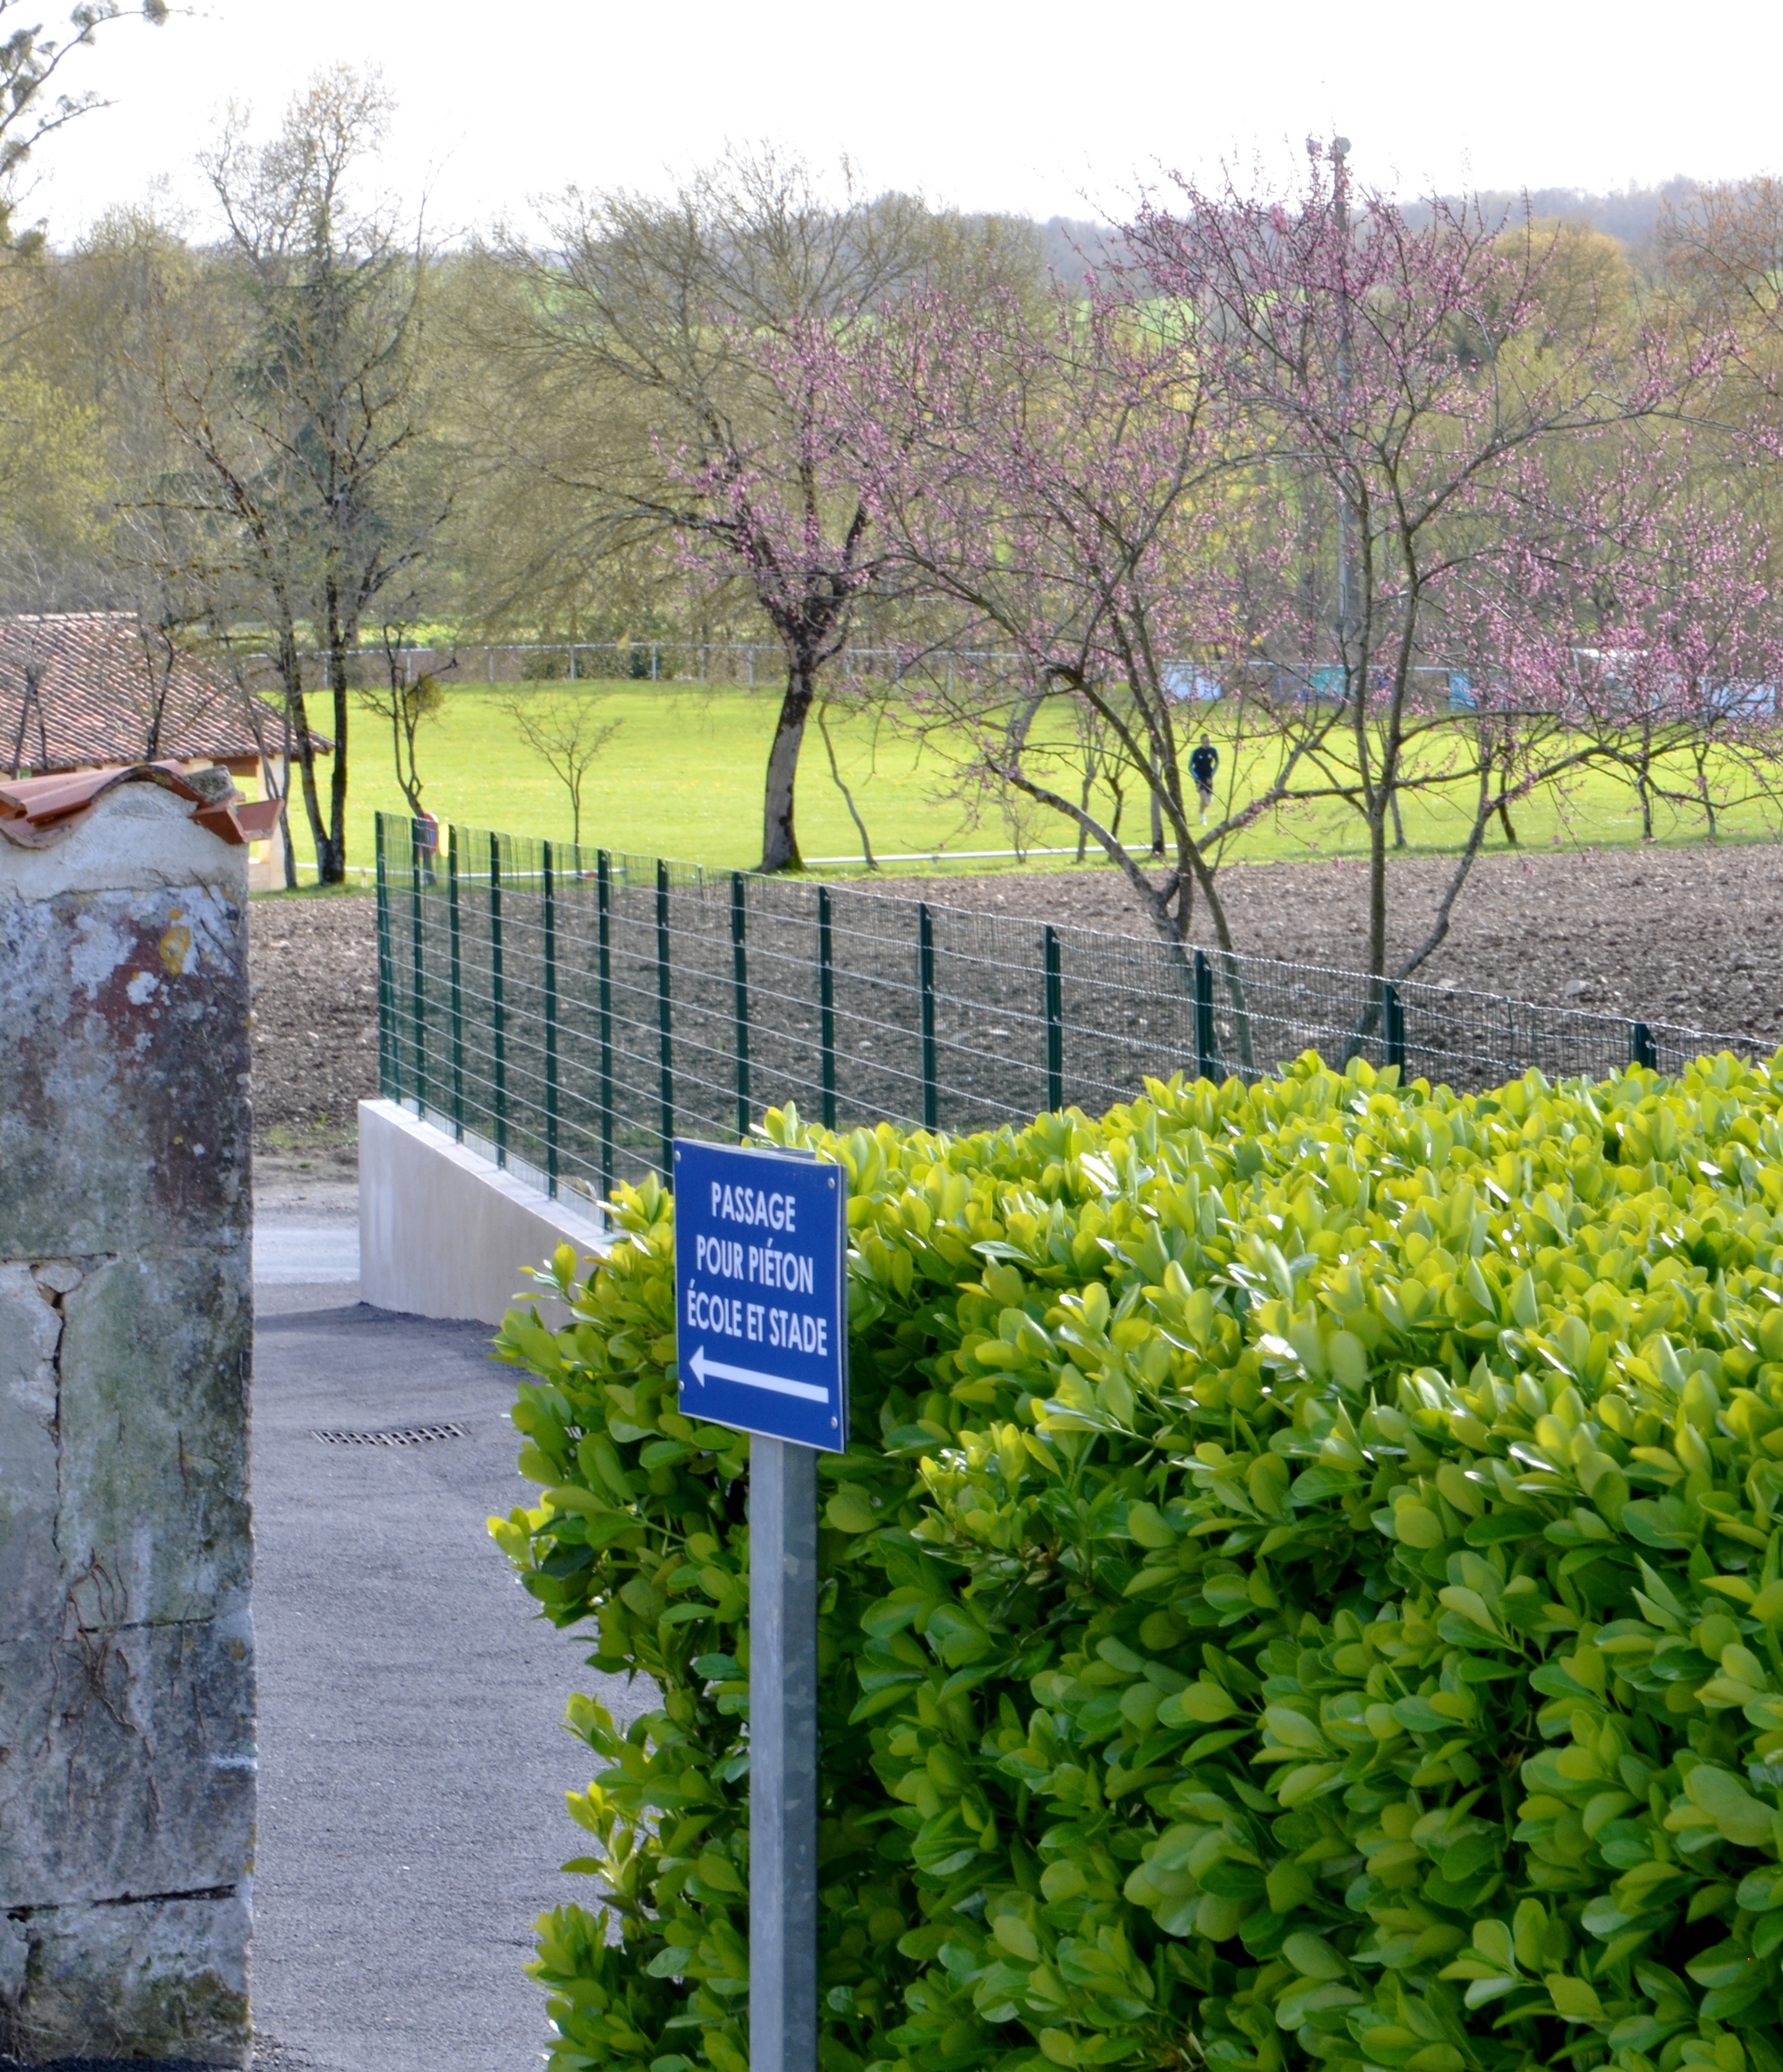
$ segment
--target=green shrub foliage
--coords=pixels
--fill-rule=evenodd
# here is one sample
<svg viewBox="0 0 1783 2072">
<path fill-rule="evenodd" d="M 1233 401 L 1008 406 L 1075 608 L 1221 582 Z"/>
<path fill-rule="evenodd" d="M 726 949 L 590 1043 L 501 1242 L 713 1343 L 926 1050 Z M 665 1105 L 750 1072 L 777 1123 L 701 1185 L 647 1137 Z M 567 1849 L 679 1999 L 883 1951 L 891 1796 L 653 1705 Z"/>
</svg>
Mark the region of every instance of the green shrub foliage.
<svg viewBox="0 0 1783 2072">
<path fill-rule="evenodd" d="M 854 1444 L 822 1467 L 822 2062 L 826 2072 L 1043 2072 L 1046 2066 L 1485 2069 L 1612 2063 L 1622 2072 L 1783 2072 L 1779 1971 L 1783 1945 L 1783 1068 L 1721 1057 L 1668 1082 L 1638 1068 L 1599 1086 L 1527 1078 L 1479 1098 L 1302 1063 L 1260 1086 L 1171 1083 L 1094 1122 L 1073 1112 L 974 1138 L 809 1131 L 788 1113 L 768 1125 L 849 1172 Z M 572 1803 L 610 1898 L 544 1919 L 536 1973 L 552 1992 L 557 2068 L 746 2072 L 746 1442 L 675 1411 L 670 1202 L 651 1186 L 623 1197 L 625 1239 L 584 1283 L 556 1262 L 575 1321 L 556 1336 L 516 1312 L 502 1348 L 529 1370 L 515 1415 L 541 1503 L 492 1527 L 550 1617 L 599 1630 L 595 1665 L 653 1678 L 661 1702 L 621 1734 L 593 1701 L 571 1709 L 601 1769 Z"/>
</svg>

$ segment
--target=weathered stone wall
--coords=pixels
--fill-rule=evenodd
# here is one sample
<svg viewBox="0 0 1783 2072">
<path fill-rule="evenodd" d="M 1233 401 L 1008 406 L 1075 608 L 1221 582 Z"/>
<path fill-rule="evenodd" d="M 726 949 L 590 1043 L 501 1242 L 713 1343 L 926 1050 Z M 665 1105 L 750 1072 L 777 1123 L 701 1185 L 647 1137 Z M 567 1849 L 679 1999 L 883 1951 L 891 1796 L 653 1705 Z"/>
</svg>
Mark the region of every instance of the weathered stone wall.
<svg viewBox="0 0 1783 2072">
<path fill-rule="evenodd" d="M 255 1782 L 247 1440 L 251 1316 L 244 852 L 192 823 L 192 802 L 144 782 L 116 789 L 59 845 L 27 851 L 0 839 L 0 2047 L 29 2062 L 79 2055 L 248 2062 L 247 1966 Z"/>
</svg>

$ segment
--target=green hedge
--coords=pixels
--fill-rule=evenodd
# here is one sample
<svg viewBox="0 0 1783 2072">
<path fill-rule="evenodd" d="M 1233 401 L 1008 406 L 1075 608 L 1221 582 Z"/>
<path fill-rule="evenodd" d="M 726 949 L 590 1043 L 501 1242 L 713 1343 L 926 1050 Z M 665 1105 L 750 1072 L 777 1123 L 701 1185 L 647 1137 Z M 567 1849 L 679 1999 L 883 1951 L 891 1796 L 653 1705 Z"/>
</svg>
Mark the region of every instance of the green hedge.
<svg viewBox="0 0 1783 2072">
<path fill-rule="evenodd" d="M 849 1170 L 854 1446 L 823 1466 L 822 2062 L 827 2072 L 1134 2065 L 1258 2072 L 1310 2062 L 1430 2072 L 1566 2064 L 1781 2072 L 1783 1486 L 1783 1059 L 1552 1087 L 1537 1074 L 1478 1098 L 1301 1063 L 1258 1087 L 1170 1084 L 1095 1122 L 1073 1112 L 979 1137 L 821 1133 L 771 1116 L 770 1135 L 813 1145 Z M 544 1918 L 537 1967 L 561 2037 L 553 2066 L 744 2072 L 746 2063 L 746 1443 L 675 1412 L 670 1204 L 654 1187 L 624 1197 L 626 1239 L 583 1285 L 556 1262 L 577 1321 L 557 1336 L 515 1313 L 501 1348 L 531 1370 L 514 1413 L 543 1502 L 491 1527 L 551 1618 L 598 1627 L 597 1666 L 653 1677 L 662 1700 L 623 1735 L 586 1698 L 571 1713 L 603 1767 L 572 1806 L 611 1899 Z"/>
</svg>

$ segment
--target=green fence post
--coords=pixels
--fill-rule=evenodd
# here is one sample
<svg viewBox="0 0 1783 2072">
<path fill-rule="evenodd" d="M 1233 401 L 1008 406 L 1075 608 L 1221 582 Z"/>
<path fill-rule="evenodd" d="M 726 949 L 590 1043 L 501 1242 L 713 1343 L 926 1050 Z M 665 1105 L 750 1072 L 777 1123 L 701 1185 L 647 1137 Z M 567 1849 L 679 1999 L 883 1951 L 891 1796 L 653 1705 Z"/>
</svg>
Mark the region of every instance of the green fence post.
<svg viewBox="0 0 1783 2072">
<path fill-rule="evenodd" d="M 662 1167 L 665 1177 L 669 1176 L 675 1121 L 675 1105 L 672 1050 L 672 1020 L 669 873 L 666 861 L 659 857 L 656 867 L 657 992 L 659 1037 L 659 1093 Z"/>
<path fill-rule="evenodd" d="M 1197 1078 L 1217 1084 L 1213 995 L 1213 973 L 1211 965 L 1204 952 L 1197 948 L 1194 956 L 1195 1037 Z"/>
<path fill-rule="evenodd" d="M 545 1093 L 545 1097 L 547 1192 L 554 1199 L 559 1192 L 559 1102 L 558 1047 L 558 994 L 553 857 L 552 842 L 543 842 L 543 902 Z"/>
<path fill-rule="evenodd" d="M 731 874 L 730 921 L 733 970 L 737 1122 L 738 1137 L 748 1137 L 751 1122 L 749 1000 L 746 937 L 746 881 L 741 872 Z"/>
<path fill-rule="evenodd" d="M 1386 1065 L 1398 1067 L 1402 1077 L 1406 1066 L 1406 1045 L 1403 1006 L 1395 985 L 1390 981 L 1382 980 Z"/>
<path fill-rule="evenodd" d="M 456 824 L 450 824 L 447 830 L 448 849 L 447 858 L 449 943 L 449 1004 L 452 1070 L 453 1115 L 456 1140 L 462 1143 L 464 1133 L 463 1071 L 463 1034 L 458 834 Z"/>
<path fill-rule="evenodd" d="M 827 886 L 819 885 L 818 891 L 818 914 L 821 1105 L 823 1127 L 833 1130 L 836 1126 L 836 1067 L 831 902 Z"/>
<path fill-rule="evenodd" d="M 1643 1021 L 1631 1021 L 1629 1026 L 1629 1061 L 1630 1065 L 1656 1070 L 1656 1053 L 1649 1026 Z"/>
<path fill-rule="evenodd" d="M 611 967 L 611 871 L 609 853 L 603 848 L 597 850 L 599 1020 L 600 1107 L 600 1167 L 603 1199 L 611 1196 L 614 1184 L 614 1088 Z"/>
<path fill-rule="evenodd" d="M 375 821 L 375 874 L 379 983 L 378 992 L 381 1096 L 401 1102 L 401 1079 L 395 1027 L 395 1008 L 387 869 L 385 815 L 379 813 Z"/>
<path fill-rule="evenodd" d="M 417 1114 L 424 1114 L 429 1102 L 425 1033 L 426 999 L 422 908 L 422 822 L 410 820 L 410 903 L 412 994 L 411 1018 Z"/>
<path fill-rule="evenodd" d="M 1045 999 L 1048 1109 L 1056 1112 L 1064 1107 L 1062 986 L 1060 948 L 1054 927 L 1047 925 L 1044 931 Z"/>
<path fill-rule="evenodd" d="M 919 984 L 921 1018 L 923 1127 L 936 1128 L 938 1117 L 938 1099 L 935 1005 L 933 927 L 929 907 L 926 902 L 919 902 Z"/>
<path fill-rule="evenodd" d="M 507 1154 L 506 1045 L 501 868 L 501 835 L 490 834 L 489 900 L 492 1021 L 492 1068 L 495 1138 L 497 1166 L 505 1167 Z"/>
</svg>

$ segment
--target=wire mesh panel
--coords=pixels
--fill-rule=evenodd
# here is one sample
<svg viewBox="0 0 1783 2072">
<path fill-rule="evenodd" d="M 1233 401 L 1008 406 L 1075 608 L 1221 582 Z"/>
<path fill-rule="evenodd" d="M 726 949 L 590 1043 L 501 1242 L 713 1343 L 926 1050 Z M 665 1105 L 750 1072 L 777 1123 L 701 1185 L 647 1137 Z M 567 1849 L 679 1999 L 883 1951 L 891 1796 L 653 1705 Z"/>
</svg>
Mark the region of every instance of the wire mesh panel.
<svg viewBox="0 0 1783 2072">
<path fill-rule="evenodd" d="M 1310 1049 L 1338 1067 L 1356 1056 L 1462 1090 L 1480 1090 L 1536 1067 L 1551 1078 L 1601 1077 L 1636 1060 L 1670 1073 L 1704 1051 L 1762 1052 L 1759 1041 L 1519 1002 L 1485 994 L 972 912 L 860 886 L 719 873 L 652 858 L 453 827 L 436 839 L 429 826 L 383 814 L 377 826 L 380 1055 L 383 1090 L 556 1191 L 604 1196 L 617 1183 L 666 1172 L 674 1135 L 736 1140 L 769 1108 L 794 1103 L 806 1116 L 846 1129 L 883 1120 L 957 1132 L 1016 1121 L 1066 1104 L 1096 1112 L 1139 1092 L 1147 1078 L 1259 1076 Z"/>
</svg>

